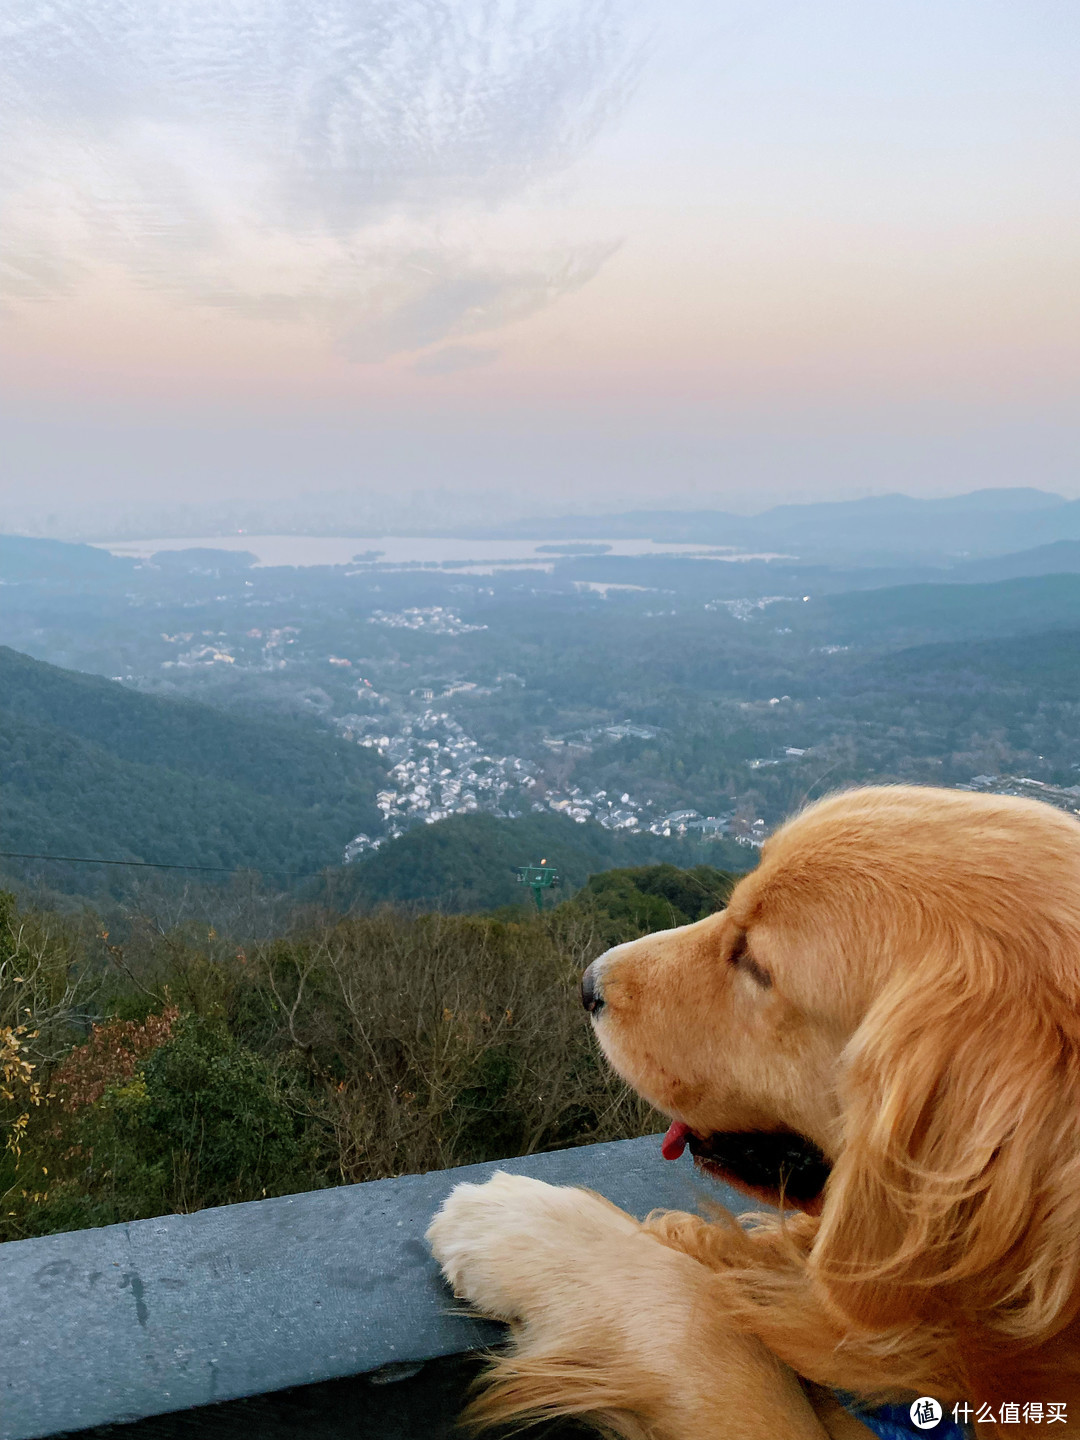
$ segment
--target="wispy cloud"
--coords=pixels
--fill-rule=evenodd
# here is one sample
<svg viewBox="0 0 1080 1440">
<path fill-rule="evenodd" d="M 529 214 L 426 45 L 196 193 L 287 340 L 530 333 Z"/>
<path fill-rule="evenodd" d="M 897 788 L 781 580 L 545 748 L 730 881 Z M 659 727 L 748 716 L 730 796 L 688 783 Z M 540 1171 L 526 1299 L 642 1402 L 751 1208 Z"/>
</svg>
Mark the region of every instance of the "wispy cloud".
<svg viewBox="0 0 1080 1440">
<path fill-rule="evenodd" d="M 17 304 L 76 292 L 89 276 L 109 271 L 191 303 L 227 306 L 268 319 L 318 321 L 358 360 L 376 360 L 506 324 L 586 282 L 612 248 L 574 239 L 507 250 L 498 233 L 500 211 L 573 162 L 621 107 L 634 83 L 637 59 L 624 22 L 630 7 L 597 0 L 190 0 L 180 7 L 164 0 L 10 0 L 0 19 L 0 204 L 6 217 L 0 259 L 0 294 Z M 466 224 L 468 246 L 448 239 Z"/>
<path fill-rule="evenodd" d="M 415 351 L 454 337 L 490 332 L 544 308 L 554 300 L 581 287 L 592 278 L 616 246 L 583 246 L 545 256 L 479 258 L 460 253 L 422 252 L 418 255 L 386 257 L 382 276 L 355 308 L 356 319 L 340 336 L 340 346 L 350 358 L 371 363 L 403 351 Z"/>
</svg>

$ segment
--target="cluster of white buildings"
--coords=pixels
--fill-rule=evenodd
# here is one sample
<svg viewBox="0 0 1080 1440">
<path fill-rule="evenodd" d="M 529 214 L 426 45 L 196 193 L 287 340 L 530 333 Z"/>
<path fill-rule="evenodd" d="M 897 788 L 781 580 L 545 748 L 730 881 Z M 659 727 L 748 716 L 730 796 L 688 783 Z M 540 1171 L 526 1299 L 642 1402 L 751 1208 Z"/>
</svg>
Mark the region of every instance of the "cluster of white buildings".
<svg viewBox="0 0 1080 1440">
<path fill-rule="evenodd" d="M 448 711 L 436 709 L 437 700 L 456 693 L 476 692 L 480 687 L 466 680 L 441 688 L 416 688 L 409 695 L 419 708 L 414 715 L 400 715 L 389 725 L 387 715 L 347 715 L 337 722 L 346 738 L 378 751 L 389 766 L 386 786 L 375 796 L 383 825 L 380 835 L 358 834 L 345 849 L 345 863 L 351 862 L 419 822 L 432 823 L 452 815 L 482 812 L 511 817 L 530 812 L 555 812 L 582 824 L 590 820 L 610 829 L 672 837 L 733 838 L 746 845 L 759 846 L 765 837 L 764 822 L 736 823 L 730 813 L 709 817 L 687 807 L 659 815 L 653 802 L 639 800 L 626 791 L 590 790 L 573 782 L 556 785 L 542 776 L 540 765 L 521 756 L 488 753 Z M 661 733 L 658 727 L 624 721 L 601 725 L 565 738 L 548 737 L 541 742 L 551 750 L 587 753 L 596 742 L 629 738 L 652 739 Z M 368 695 L 385 707 L 388 701 L 369 689 Z"/>
<path fill-rule="evenodd" d="M 768 596 L 764 597 L 718 600 L 706 603 L 703 609 L 710 611 L 726 610 L 734 619 L 744 622 L 748 622 L 755 613 L 760 613 L 770 606 L 779 603 L 793 603 L 795 597 L 787 596 Z"/>
<path fill-rule="evenodd" d="M 418 820 L 431 823 L 454 814 L 478 813 L 519 814 L 523 808 L 522 792 L 536 785 L 537 767 L 518 756 L 489 754 L 446 712 L 436 712 L 428 704 L 415 718 L 405 718 L 396 734 L 368 734 L 359 739 L 360 744 L 376 749 L 390 764 L 386 787 L 377 793 L 376 802 L 385 824 L 382 837 L 357 836 L 345 850 L 346 863 L 400 833 Z M 359 717 L 348 717 L 353 726 Z"/>
<path fill-rule="evenodd" d="M 389 765 L 386 787 L 377 793 L 376 802 L 384 823 L 382 835 L 357 835 L 344 850 L 348 864 L 419 821 L 431 823 L 451 815 L 482 812 L 511 816 L 529 811 L 561 813 L 578 822 L 593 820 L 610 829 L 671 834 L 686 833 L 676 820 L 672 830 L 668 817 L 657 821 L 648 803 L 636 801 L 628 792 L 588 791 L 573 783 L 557 790 L 542 784 L 538 765 L 520 756 L 490 754 L 447 712 L 434 709 L 432 690 L 414 691 L 423 708 L 413 717 L 404 717 L 393 727 L 396 733 L 378 733 L 386 718 L 352 715 L 342 719 L 343 733 L 360 744 L 377 750 Z M 609 728 L 620 736 L 635 729 L 654 736 L 655 728 L 618 725 Z M 471 689 L 466 682 L 453 689 Z"/>
<path fill-rule="evenodd" d="M 177 651 L 175 657 L 161 662 L 161 669 L 177 668 L 190 669 L 224 664 L 233 665 L 239 660 L 250 667 L 249 654 L 237 656 L 235 640 L 231 649 L 227 646 L 228 634 L 224 631 L 203 630 L 198 632 L 161 633 L 161 639 L 170 645 L 189 647 Z M 254 668 L 270 670 L 282 669 L 286 666 L 285 647 L 294 644 L 300 632 L 297 626 L 263 629 L 253 628 L 245 632 L 244 639 L 258 642 L 259 660 Z M 243 647 L 248 653 L 251 647 Z M 331 657 L 331 663 L 338 663 Z"/>
<path fill-rule="evenodd" d="M 545 802 L 534 802 L 532 808 L 536 810 L 550 809 L 582 823 L 593 819 L 608 829 L 635 831 L 649 827 L 644 813 L 647 807 L 632 799 L 628 792 L 612 796 L 604 789 L 589 793 L 577 786 L 569 786 L 564 792 L 549 792 Z"/>
<path fill-rule="evenodd" d="M 456 635 L 486 630 L 487 625 L 467 623 L 455 612 L 444 606 L 410 607 L 400 611 L 390 612 L 376 609 L 368 619 L 369 624 L 401 629 L 422 630 L 435 634 Z"/>
</svg>

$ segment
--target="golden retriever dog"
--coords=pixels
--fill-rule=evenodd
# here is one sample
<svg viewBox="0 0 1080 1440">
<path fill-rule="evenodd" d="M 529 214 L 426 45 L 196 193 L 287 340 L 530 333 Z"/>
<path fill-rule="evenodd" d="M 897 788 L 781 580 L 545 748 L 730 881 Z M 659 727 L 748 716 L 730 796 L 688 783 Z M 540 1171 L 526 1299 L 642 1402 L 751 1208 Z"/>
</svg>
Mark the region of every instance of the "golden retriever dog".
<svg viewBox="0 0 1080 1440">
<path fill-rule="evenodd" d="M 700 922 L 617 946 L 588 967 L 582 994 L 604 1054 L 624 1079 L 673 1121 L 664 1149 L 672 1157 L 687 1145 L 701 1167 L 781 1207 L 744 1227 L 721 1215 L 655 1214 L 642 1224 L 591 1193 L 506 1175 L 455 1189 L 432 1224 L 428 1238 L 456 1294 L 515 1327 L 515 1340 L 472 1409 L 477 1425 L 576 1413 L 611 1435 L 666 1440 L 839 1440 L 871 1434 L 852 1407 L 929 1396 L 979 1422 L 976 1435 L 1041 1436 L 1064 1406 L 1063 1436 L 1080 1429 L 1080 824 L 1038 801 L 921 788 L 882 787 L 835 794 L 791 819 L 765 845 L 758 868 L 738 882 L 726 909 Z"/>
</svg>

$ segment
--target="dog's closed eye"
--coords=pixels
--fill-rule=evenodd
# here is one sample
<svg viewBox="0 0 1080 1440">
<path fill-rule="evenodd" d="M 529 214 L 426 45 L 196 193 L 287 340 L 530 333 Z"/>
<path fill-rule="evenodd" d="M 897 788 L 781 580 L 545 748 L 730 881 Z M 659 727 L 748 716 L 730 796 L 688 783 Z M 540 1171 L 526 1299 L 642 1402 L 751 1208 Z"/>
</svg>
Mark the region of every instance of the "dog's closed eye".
<svg viewBox="0 0 1080 1440">
<path fill-rule="evenodd" d="M 728 957 L 728 963 L 749 975 L 762 989 L 772 988 L 772 976 L 753 956 L 750 952 L 746 933 L 741 931 Z"/>
</svg>

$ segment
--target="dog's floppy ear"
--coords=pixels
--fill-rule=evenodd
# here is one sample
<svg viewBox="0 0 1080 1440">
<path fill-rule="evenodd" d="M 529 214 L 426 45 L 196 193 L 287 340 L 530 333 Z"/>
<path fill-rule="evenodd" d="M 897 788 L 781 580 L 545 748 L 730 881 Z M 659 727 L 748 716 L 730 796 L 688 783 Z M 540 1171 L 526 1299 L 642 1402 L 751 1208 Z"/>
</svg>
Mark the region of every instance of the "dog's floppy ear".
<svg viewBox="0 0 1080 1440">
<path fill-rule="evenodd" d="M 813 1279 L 843 1316 L 869 1330 L 965 1324 L 996 1333 L 1003 1345 L 1038 1345 L 1064 1327 L 1080 1307 L 1080 1012 L 1030 960 L 996 937 L 958 932 L 937 938 L 879 997 L 851 1042 L 847 1057 L 843 1146 L 827 1188 L 822 1223 L 808 1261 Z"/>
</svg>

